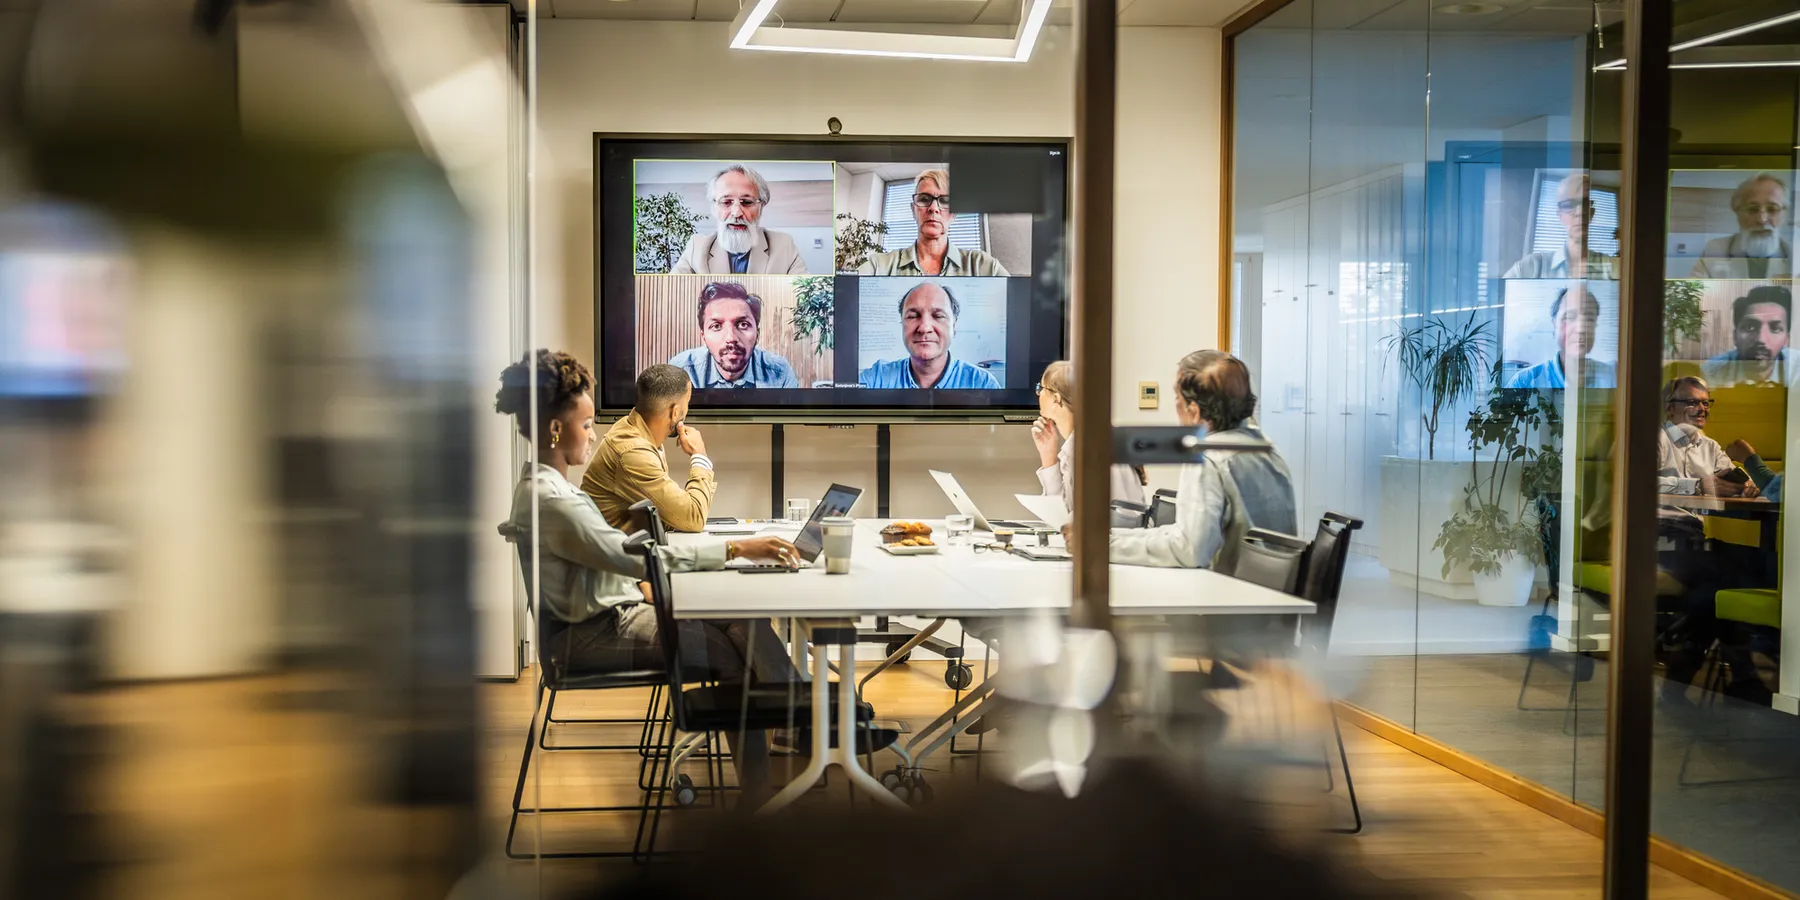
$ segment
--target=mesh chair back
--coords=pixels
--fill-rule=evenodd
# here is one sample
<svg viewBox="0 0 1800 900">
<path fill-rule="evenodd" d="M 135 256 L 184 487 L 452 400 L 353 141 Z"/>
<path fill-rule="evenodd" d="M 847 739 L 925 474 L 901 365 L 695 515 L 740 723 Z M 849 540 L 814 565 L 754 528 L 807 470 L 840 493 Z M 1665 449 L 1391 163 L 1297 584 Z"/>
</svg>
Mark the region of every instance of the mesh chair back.
<svg viewBox="0 0 1800 900">
<path fill-rule="evenodd" d="M 1235 578 L 1289 594 L 1298 595 L 1311 546 L 1307 541 L 1298 537 L 1264 529 L 1252 529 L 1244 539 L 1238 553 L 1235 568 L 1230 574 Z"/>
<path fill-rule="evenodd" d="M 677 729 L 687 730 L 687 710 L 682 698 L 685 683 L 681 667 L 680 635 L 672 608 L 672 588 L 669 571 L 658 549 L 659 545 L 647 531 L 639 531 L 629 538 L 625 546 L 627 551 L 643 557 L 645 562 L 645 581 L 649 587 L 652 605 L 657 624 L 658 638 L 669 685 L 673 719 Z"/>
<path fill-rule="evenodd" d="M 552 627 L 557 620 L 551 611 L 539 608 L 537 587 L 533 580 L 532 553 L 533 542 L 528 539 L 514 542 L 526 596 L 526 609 L 534 621 L 536 633 L 536 652 L 540 675 L 547 683 L 554 685 L 561 680 L 562 673 L 555 664 L 550 642 Z M 565 651 L 572 640 L 572 636 L 565 635 Z"/>
<path fill-rule="evenodd" d="M 647 531 L 653 541 L 660 545 L 667 545 L 667 529 L 653 501 L 646 499 L 633 504 L 627 509 L 633 516 L 633 522 L 641 522 L 643 529 Z"/>
<path fill-rule="evenodd" d="M 1351 532 L 1362 527 L 1361 520 L 1328 511 L 1321 519 L 1309 553 L 1309 560 L 1300 595 L 1318 607 L 1313 615 L 1304 617 L 1303 627 L 1309 643 L 1314 643 L 1320 651 L 1328 650 L 1331 628 L 1334 620 L 1351 541 Z"/>
<path fill-rule="evenodd" d="M 1149 525 L 1154 526 L 1174 525 L 1176 521 L 1176 508 L 1177 492 L 1169 489 L 1159 489 L 1154 492 L 1149 517 Z"/>
</svg>

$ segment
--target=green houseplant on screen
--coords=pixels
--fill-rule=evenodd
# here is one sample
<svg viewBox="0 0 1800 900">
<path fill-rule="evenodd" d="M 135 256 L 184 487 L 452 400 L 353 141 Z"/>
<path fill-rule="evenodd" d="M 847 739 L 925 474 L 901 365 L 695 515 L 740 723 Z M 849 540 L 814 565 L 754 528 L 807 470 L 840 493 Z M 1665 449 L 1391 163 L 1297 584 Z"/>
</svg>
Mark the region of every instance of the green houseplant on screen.
<svg viewBox="0 0 1800 900">
<path fill-rule="evenodd" d="M 703 218 L 686 207 L 678 193 L 672 191 L 635 199 L 635 267 L 637 272 L 655 274 L 668 273 L 679 259 Z"/>
<path fill-rule="evenodd" d="M 814 356 L 820 356 L 834 347 L 834 278 L 828 275 L 797 277 L 794 282 L 795 304 L 792 319 L 795 341 L 812 341 Z"/>
<path fill-rule="evenodd" d="M 1539 498 L 1556 492 L 1561 480 L 1560 417 L 1553 391 L 1516 388 L 1495 390 L 1484 408 L 1471 411 L 1465 426 L 1468 437 L 1470 478 L 1457 511 L 1443 525 L 1433 548 L 1443 550 L 1446 578 L 1454 566 L 1464 565 L 1474 574 L 1477 600 L 1485 605 L 1518 606 L 1528 602 L 1538 563 L 1544 558 L 1543 537 L 1538 519 Z"/>
<path fill-rule="evenodd" d="M 1664 329 L 1664 342 L 1665 360 L 1681 359 L 1683 346 L 1700 340 L 1703 317 L 1701 309 L 1703 286 L 1700 280 L 1670 280 L 1665 282 Z"/>
<path fill-rule="evenodd" d="M 842 273 L 853 273 L 867 260 L 869 254 L 884 249 L 879 238 L 889 230 L 886 223 L 862 219 L 848 213 L 839 213 L 835 217 L 839 224 L 836 230 L 835 247 L 835 270 Z"/>
</svg>

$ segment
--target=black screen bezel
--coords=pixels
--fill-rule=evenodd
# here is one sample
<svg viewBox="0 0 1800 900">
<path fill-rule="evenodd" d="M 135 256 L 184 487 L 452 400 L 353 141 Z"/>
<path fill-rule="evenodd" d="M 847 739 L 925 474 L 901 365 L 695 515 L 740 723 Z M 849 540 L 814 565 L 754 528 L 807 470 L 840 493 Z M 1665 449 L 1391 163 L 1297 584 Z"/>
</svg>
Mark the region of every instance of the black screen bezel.
<svg viewBox="0 0 1800 900">
<path fill-rule="evenodd" d="M 942 137 L 628 134 L 595 132 L 594 137 L 594 331 L 596 399 L 601 415 L 621 414 L 630 408 L 638 360 L 609 360 L 606 337 L 610 329 L 635 328 L 635 269 L 630 238 L 608 242 L 607 235 L 633 231 L 634 163 L 640 159 L 826 159 L 841 161 L 935 162 L 949 157 L 955 147 L 1004 147 L 1051 151 L 1061 160 L 1059 177 L 1046 178 L 1047 204 L 1058 212 L 1033 223 L 1033 273 L 1008 279 L 1009 320 L 1028 321 L 1029 329 L 1018 329 L 1024 366 L 1009 366 L 1009 384 L 1003 392 L 975 390 L 832 390 L 829 405 L 814 405 L 821 388 L 762 393 L 754 400 L 773 399 L 773 403 L 717 401 L 740 398 L 696 392 L 690 408 L 695 420 L 812 421 L 882 421 L 905 418 L 939 421 L 987 421 L 1035 416 L 1038 410 L 1031 383 L 1044 365 L 1067 356 L 1071 281 L 1067 263 L 1069 204 L 1069 139 L 1065 137 Z M 855 319 L 839 312 L 839 332 L 855 327 Z M 840 292 L 856 276 L 836 276 Z M 850 396 L 865 392 L 874 395 L 858 403 Z"/>
</svg>

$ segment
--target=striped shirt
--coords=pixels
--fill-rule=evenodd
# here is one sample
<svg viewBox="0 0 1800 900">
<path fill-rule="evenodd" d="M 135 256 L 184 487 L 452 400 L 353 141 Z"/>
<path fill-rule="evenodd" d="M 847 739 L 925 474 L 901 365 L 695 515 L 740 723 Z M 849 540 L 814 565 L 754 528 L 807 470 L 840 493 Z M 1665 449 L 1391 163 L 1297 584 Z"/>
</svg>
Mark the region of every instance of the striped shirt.
<svg viewBox="0 0 1800 900">
<path fill-rule="evenodd" d="M 952 246 L 947 249 L 939 275 L 944 276 L 1004 277 L 1010 274 L 993 256 L 983 251 Z M 873 253 L 858 270 L 858 274 L 882 276 L 917 276 L 926 274 L 919 264 L 916 243 L 894 251 Z"/>
<path fill-rule="evenodd" d="M 760 348 L 753 349 L 749 363 L 741 377 L 734 381 L 725 379 L 707 348 L 703 346 L 683 351 L 670 359 L 669 363 L 686 371 L 696 389 L 777 388 L 801 388 L 790 362 L 779 355 Z"/>
<path fill-rule="evenodd" d="M 912 373 L 909 356 L 891 361 L 879 361 L 859 374 L 859 382 L 862 387 L 877 389 L 917 389 L 921 387 Z M 953 357 L 933 388 L 954 390 L 971 389 L 985 389 L 996 390 L 1002 387 L 998 381 L 990 372 Z"/>
</svg>

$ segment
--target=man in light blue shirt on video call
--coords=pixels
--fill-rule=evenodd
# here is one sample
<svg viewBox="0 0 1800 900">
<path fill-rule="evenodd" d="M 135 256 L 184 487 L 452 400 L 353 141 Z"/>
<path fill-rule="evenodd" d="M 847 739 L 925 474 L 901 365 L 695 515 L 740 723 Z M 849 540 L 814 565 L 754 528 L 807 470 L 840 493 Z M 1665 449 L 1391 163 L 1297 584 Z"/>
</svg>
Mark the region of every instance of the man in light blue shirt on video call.
<svg viewBox="0 0 1800 900">
<path fill-rule="evenodd" d="M 1555 357 L 1516 372 L 1505 386 L 1509 388 L 1561 389 L 1567 385 L 1566 371 L 1578 366 L 1581 376 L 1581 386 L 1587 388 L 1613 388 L 1617 382 L 1613 364 L 1587 358 L 1593 347 L 1600 307 L 1597 298 L 1582 287 L 1580 304 L 1565 302 L 1572 288 L 1564 288 L 1557 293 L 1550 310 L 1555 327 L 1559 351 Z"/>
<path fill-rule="evenodd" d="M 762 300 L 739 283 L 726 281 L 706 283 L 700 295 L 696 317 L 702 346 L 683 351 L 670 358 L 669 364 L 686 370 L 696 390 L 744 388 L 801 388 L 791 363 L 780 355 L 759 347 Z"/>
<path fill-rule="evenodd" d="M 899 308 L 907 357 L 890 361 L 878 361 L 860 373 L 859 382 L 862 387 L 878 389 L 1001 389 L 1001 385 L 992 373 L 951 356 L 950 349 L 961 310 L 959 302 L 947 287 L 931 282 L 921 282 L 901 296 Z"/>
</svg>

